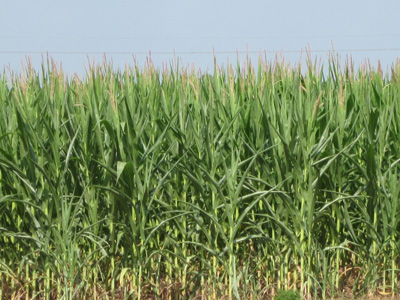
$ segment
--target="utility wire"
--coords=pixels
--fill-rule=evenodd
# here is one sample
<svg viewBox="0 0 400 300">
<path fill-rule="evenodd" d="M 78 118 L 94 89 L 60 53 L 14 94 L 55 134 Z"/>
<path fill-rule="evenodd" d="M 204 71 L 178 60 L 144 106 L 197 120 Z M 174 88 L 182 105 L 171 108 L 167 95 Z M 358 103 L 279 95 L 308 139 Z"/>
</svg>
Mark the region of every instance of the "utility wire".
<svg viewBox="0 0 400 300">
<path fill-rule="evenodd" d="M 189 55 L 232 54 L 260 54 L 271 53 L 275 54 L 280 53 L 323 53 L 364 52 L 383 52 L 400 51 L 400 48 L 361 48 L 353 49 L 349 48 L 349 49 L 329 49 L 308 50 L 310 49 L 302 50 L 273 50 L 251 51 L 37 51 L 29 50 L 25 51 L 15 50 L 0 50 L 0 54 L 51 54 L 56 55 L 60 54 L 65 55 Z"/>
<path fill-rule="evenodd" d="M 296 35 L 280 35 L 252 36 L 201 36 L 197 37 L 181 36 L 134 36 L 102 36 L 104 37 L 96 36 L 66 36 L 62 37 L 58 36 L 12 36 L 14 35 L 6 36 L 0 36 L 0 39 L 36 39 L 59 40 L 232 40 L 255 39 L 295 39 L 306 38 L 313 39 L 352 38 L 387 38 L 400 37 L 399 34 L 369 34 L 365 35 Z"/>
</svg>

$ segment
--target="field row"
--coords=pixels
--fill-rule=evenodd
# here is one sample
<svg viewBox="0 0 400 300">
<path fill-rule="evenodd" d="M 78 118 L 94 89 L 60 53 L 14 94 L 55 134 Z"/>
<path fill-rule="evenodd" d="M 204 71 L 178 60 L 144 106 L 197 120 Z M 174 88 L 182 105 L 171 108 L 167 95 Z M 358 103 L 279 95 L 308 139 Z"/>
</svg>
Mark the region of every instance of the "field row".
<svg viewBox="0 0 400 300">
<path fill-rule="evenodd" d="M 292 67 L 282 62 L 259 62 L 255 69 L 251 63 L 221 69 L 216 65 L 212 75 L 172 66 L 169 70 L 156 70 L 150 63 L 143 69 L 136 67 L 114 72 L 108 64 L 91 68 L 87 77 L 67 79 L 53 61 L 45 64 L 39 74 L 31 67 L 8 83 L 5 74 L 0 81 L 0 253 L 1 298 L 92 299 L 218 299 L 222 297 L 248 299 L 264 299 L 283 289 L 295 289 L 305 296 L 326 299 L 338 294 L 352 295 L 374 293 L 395 295 L 399 293 L 400 241 L 399 173 L 400 151 L 400 66 L 398 62 L 387 75 L 366 66 L 358 68 L 333 61 L 324 69 L 309 62 L 305 72 L 303 67 Z"/>
</svg>

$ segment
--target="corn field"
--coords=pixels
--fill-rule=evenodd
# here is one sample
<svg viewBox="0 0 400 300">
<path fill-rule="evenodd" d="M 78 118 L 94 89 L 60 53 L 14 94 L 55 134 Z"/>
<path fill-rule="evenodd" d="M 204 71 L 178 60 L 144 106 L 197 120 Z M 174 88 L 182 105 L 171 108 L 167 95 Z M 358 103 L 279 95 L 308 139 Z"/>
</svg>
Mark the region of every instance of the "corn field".
<svg viewBox="0 0 400 300">
<path fill-rule="evenodd" d="M 216 63 L 210 74 L 175 64 L 157 70 L 149 59 L 142 69 L 136 65 L 117 71 L 108 63 L 90 66 L 86 76 L 68 78 L 56 63 L 48 59 L 39 71 L 28 65 L 22 74 L 0 75 L 0 299 L 269 299 L 280 289 L 297 291 L 308 299 L 329 299 L 339 295 L 400 294 L 400 61 L 385 73 L 366 64 L 356 69 L 351 62 L 343 63 L 335 57 L 325 68 L 310 60 L 304 65 L 291 65 L 280 59 L 269 61 L 261 59 L 254 67 L 249 59 L 245 64 L 220 66 Z"/>
</svg>

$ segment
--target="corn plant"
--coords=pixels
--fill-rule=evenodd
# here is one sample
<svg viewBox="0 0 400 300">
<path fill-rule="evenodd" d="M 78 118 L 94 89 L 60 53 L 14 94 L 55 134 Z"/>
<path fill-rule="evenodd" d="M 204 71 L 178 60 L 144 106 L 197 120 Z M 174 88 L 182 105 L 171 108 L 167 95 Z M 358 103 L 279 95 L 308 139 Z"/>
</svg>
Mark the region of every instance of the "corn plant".
<svg viewBox="0 0 400 300">
<path fill-rule="evenodd" d="M 173 64 L 160 70 L 154 67 L 150 59 L 142 69 L 135 65 L 116 72 L 110 63 L 90 66 L 86 76 L 68 78 L 53 60 L 44 61 L 42 70 L 34 70 L 29 63 L 22 74 L 3 74 L 0 79 L 0 254 L 1 299 L 52 299 L 220 299 L 262 299 L 275 294 L 279 290 L 293 290 L 306 297 L 328 299 L 348 290 L 355 294 L 377 293 L 395 295 L 399 294 L 400 168 L 400 103 L 400 65 L 397 61 L 386 75 L 366 64 L 357 69 L 350 63 L 333 57 L 325 67 L 308 60 L 306 67 L 289 65 L 284 60 L 260 61 L 255 67 L 250 60 L 222 68 L 216 63 L 212 75 Z"/>
</svg>

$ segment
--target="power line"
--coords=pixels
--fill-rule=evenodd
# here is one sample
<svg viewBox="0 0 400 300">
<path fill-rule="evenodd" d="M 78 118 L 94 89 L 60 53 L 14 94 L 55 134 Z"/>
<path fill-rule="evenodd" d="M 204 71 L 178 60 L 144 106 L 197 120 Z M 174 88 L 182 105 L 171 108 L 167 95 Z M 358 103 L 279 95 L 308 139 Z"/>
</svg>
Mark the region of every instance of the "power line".
<svg viewBox="0 0 400 300">
<path fill-rule="evenodd" d="M 295 39 L 306 38 L 311 39 L 356 38 L 389 38 L 400 37 L 400 34 L 364 34 L 366 35 L 358 34 L 351 34 L 347 35 L 278 35 L 271 35 L 249 36 L 196 36 L 198 37 L 190 36 L 62 36 L 28 36 L 6 35 L 0 36 L 0 39 L 33 39 L 56 40 L 234 40 L 257 39 Z"/>
<path fill-rule="evenodd" d="M 332 49 L 302 50 L 273 50 L 251 51 L 39 51 L 29 50 L 25 51 L 17 50 L 0 50 L 0 54 L 42 54 L 65 55 L 204 55 L 217 54 L 215 55 L 224 54 L 261 54 L 268 53 L 272 54 L 283 53 L 339 53 L 348 52 L 346 53 L 357 52 L 385 52 L 400 51 L 400 48 L 371 48 L 361 49 L 363 48 L 354 49 L 348 48 L 350 49 Z"/>
</svg>

